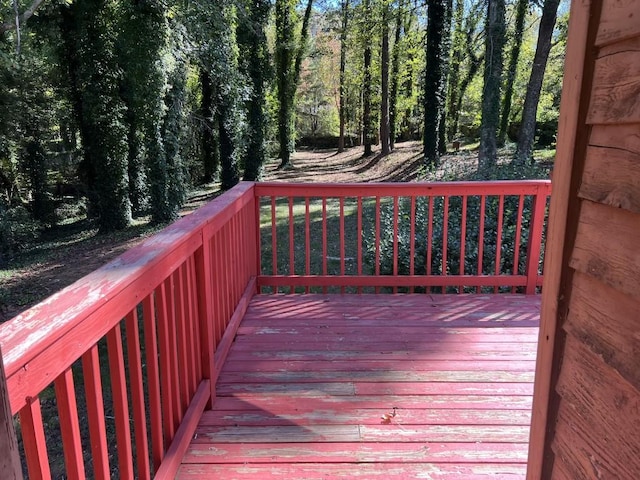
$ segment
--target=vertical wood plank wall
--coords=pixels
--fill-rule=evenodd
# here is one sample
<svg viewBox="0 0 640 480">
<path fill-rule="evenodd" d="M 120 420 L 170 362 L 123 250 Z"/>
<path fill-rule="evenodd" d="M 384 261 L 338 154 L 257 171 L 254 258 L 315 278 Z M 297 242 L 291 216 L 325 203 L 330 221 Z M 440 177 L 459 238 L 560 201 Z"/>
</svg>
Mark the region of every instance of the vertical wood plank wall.
<svg viewBox="0 0 640 480">
<path fill-rule="evenodd" d="M 546 259 L 541 327 L 530 451 L 529 479 L 547 478 L 596 479 L 605 478 L 640 479 L 640 59 L 640 0 L 573 0 L 563 95 L 570 97 L 563 104 L 554 185 L 550 224 L 550 237 Z"/>
</svg>

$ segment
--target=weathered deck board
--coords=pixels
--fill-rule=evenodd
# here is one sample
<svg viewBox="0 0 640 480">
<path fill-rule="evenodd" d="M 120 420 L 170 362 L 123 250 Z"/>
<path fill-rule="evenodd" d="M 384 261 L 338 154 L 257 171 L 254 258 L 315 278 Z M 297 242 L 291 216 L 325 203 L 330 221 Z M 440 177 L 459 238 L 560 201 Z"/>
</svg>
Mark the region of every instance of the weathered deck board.
<svg viewBox="0 0 640 480">
<path fill-rule="evenodd" d="M 280 296 L 256 296 L 247 312 L 218 381 L 216 402 L 212 411 L 205 412 L 179 471 L 179 479 L 211 478 L 270 479 L 348 478 L 521 479 L 525 476 L 539 304 L 539 297 L 476 295 L 445 296 L 429 295 L 406 295 Z"/>
</svg>

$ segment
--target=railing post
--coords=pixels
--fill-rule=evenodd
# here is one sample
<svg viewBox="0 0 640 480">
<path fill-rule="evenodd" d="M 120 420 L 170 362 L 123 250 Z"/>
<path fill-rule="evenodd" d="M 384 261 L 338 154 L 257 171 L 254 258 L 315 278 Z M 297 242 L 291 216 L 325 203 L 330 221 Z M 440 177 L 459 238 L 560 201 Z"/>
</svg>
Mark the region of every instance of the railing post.
<svg viewBox="0 0 640 480">
<path fill-rule="evenodd" d="M 207 410 L 211 408 L 215 399 L 215 387 L 216 383 L 215 374 L 214 357 L 213 308 L 211 270 L 211 257 L 209 237 L 206 233 L 208 229 L 204 228 L 202 231 L 202 244 L 195 253 L 196 271 L 196 278 L 198 298 L 198 312 L 199 326 L 201 334 L 201 350 L 202 374 L 204 379 L 209 379 L 211 388 L 210 398 L 207 404 Z"/>
<path fill-rule="evenodd" d="M 0 349 L 0 478 L 8 480 L 22 480 L 23 478 L 21 465 L 19 456 L 19 452 L 10 404 L 2 354 Z"/>
<path fill-rule="evenodd" d="M 525 273 L 527 278 L 526 289 L 526 295 L 536 294 L 537 279 L 539 270 L 539 263 L 542 244 L 542 236 L 545 217 L 548 189 L 545 187 L 538 187 L 533 198 L 532 213 L 527 250 L 527 264 Z"/>
</svg>

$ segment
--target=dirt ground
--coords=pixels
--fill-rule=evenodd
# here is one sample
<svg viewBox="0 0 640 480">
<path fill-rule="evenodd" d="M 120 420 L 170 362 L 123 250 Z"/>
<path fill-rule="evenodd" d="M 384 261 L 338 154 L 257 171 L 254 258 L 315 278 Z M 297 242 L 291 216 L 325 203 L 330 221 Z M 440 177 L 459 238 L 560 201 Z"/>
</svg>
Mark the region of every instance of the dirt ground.
<svg viewBox="0 0 640 480">
<path fill-rule="evenodd" d="M 156 230 L 143 223 L 117 234 L 99 235 L 86 222 L 62 226 L 47 234 L 42 244 L 22 256 L 10 270 L 0 271 L 0 322 L 7 320 L 108 262 L 153 234 Z M 292 158 L 294 167 L 286 170 L 277 170 L 277 162 L 270 163 L 265 169 L 264 181 L 339 182 L 378 182 L 389 181 L 402 182 L 415 180 L 421 175 L 421 145 L 418 141 L 396 144 L 394 152 L 389 156 L 381 157 L 376 149 L 371 157 L 363 158 L 361 148 L 352 148 L 338 155 L 335 150 L 308 151 L 297 151 Z M 439 170 L 434 175 L 434 180 L 452 164 L 465 164 L 473 168 L 477 157 L 471 152 L 461 152 L 444 158 Z M 182 213 L 188 213 L 215 196 L 216 192 L 213 187 L 208 190 L 201 190 L 192 195 Z"/>
</svg>

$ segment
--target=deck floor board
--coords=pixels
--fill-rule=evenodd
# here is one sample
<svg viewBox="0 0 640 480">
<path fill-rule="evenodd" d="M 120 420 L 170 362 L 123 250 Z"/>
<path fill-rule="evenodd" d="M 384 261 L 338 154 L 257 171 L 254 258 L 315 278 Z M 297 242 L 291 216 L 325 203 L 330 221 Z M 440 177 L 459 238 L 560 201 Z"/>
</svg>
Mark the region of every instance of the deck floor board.
<svg viewBox="0 0 640 480">
<path fill-rule="evenodd" d="M 539 313 L 539 297 L 516 295 L 415 295 L 289 295 L 255 296 L 247 310 L 217 383 L 217 398 L 212 410 L 204 413 L 178 473 L 177 479 L 225 478 L 252 479 L 286 478 L 291 479 L 346 478 L 521 479 L 525 477 Z"/>
</svg>

